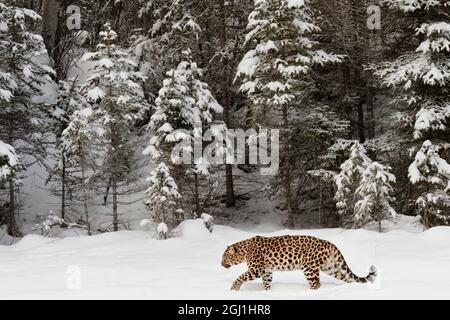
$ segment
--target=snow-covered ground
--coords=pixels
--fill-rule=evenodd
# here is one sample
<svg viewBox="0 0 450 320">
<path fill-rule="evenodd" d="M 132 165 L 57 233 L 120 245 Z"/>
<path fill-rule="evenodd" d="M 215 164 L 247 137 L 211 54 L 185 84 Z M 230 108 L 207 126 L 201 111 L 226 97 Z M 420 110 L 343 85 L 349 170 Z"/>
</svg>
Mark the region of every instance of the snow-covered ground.
<svg viewBox="0 0 450 320">
<path fill-rule="evenodd" d="M 201 220 L 185 222 L 176 237 L 168 240 L 156 240 L 145 231 L 125 231 L 86 237 L 73 237 L 62 239 L 43 238 L 37 235 L 28 235 L 12 246 L 0 246 L 0 299 L 28 298 L 45 299 L 93 298 L 148 299 L 403 299 L 407 298 L 438 299 L 450 299 L 450 227 L 437 227 L 421 233 L 418 228 L 407 230 L 395 230 L 380 234 L 374 231 L 333 229 L 309 230 L 282 230 L 264 235 L 301 234 L 313 235 L 332 241 L 340 248 L 354 272 L 365 276 L 371 263 L 377 265 L 381 272 L 377 285 L 346 284 L 322 274 L 322 287 L 316 291 L 309 290 L 301 271 L 274 273 L 273 291 L 267 292 L 262 290 L 261 280 L 245 283 L 239 293 L 228 290 L 236 277 L 245 270 L 244 264 L 226 270 L 220 266 L 221 255 L 227 245 L 256 234 L 216 224 L 212 235 L 203 226 Z"/>
</svg>

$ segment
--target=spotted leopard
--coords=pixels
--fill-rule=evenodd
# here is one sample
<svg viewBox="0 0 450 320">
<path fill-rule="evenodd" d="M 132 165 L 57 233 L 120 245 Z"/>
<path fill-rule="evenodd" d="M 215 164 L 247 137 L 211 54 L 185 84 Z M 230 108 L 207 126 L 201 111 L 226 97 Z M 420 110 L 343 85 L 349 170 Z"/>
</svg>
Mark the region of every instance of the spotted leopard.
<svg viewBox="0 0 450 320">
<path fill-rule="evenodd" d="M 362 283 L 373 282 L 377 275 L 377 270 L 374 265 L 370 267 L 369 274 L 365 277 L 360 277 L 354 274 L 348 266 L 342 254 L 336 246 L 328 241 L 309 236 L 288 236 L 268 237 L 256 236 L 246 240 L 241 241 L 227 247 L 223 255 L 222 262 L 222 266 L 226 268 L 245 262 L 247 263 L 248 270 L 236 279 L 231 288 L 233 290 L 239 290 L 242 284 L 247 281 L 262 278 L 264 289 L 269 291 L 271 288 L 273 271 L 302 270 L 308 282 L 311 289 L 318 289 L 320 286 L 320 271 L 346 282 L 357 282 Z"/>
</svg>

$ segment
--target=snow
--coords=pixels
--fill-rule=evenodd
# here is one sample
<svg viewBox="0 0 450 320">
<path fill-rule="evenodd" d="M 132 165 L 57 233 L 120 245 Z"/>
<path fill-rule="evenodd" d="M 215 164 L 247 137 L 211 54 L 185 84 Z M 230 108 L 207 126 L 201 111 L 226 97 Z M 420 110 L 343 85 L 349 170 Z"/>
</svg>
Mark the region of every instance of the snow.
<svg viewBox="0 0 450 320">
<path fill-rule="evenodd" d="M 169 231 L 168 226 L 164 223 L 162 222 L 158 224 L 157 231 L 160 235 L 160 233 L 167 234 Z"/>
<path fill-rule="evenodd" d="M 429 130 L 433 130 L 442 131 L 446 129 L 446 122 L 449 117 L 450 119 L 450 105 L 445 106 L 443 107 L 439 105 L 430 104 L 430 105 L 423 107 L 417 112 L 416 116 L 416 120 L 414 124 L 414 138 L 419 139 Z"/>
<path fill-rule="evenodd" d="M 256 51 L 254 50 L 249 50 L 245 55 L 242 60 L 239 64 L 237 68 L 237 75 L 238 77 L 242 75 L 243 76 L 252 77 L 256 71 L 258 67 L 258 65 L 260 61 L 259 57 L 256 55 Z"/>
<path fill-rule="evenodd" d="M 211 223 L 213 221 L 213 217 L 211 215 L 204 213 L 200 215 L 202 216 L 200 217 L 205 221 L 203 222 Z"/>
<path fill-rule="evenodd" d="M 300 7 L 304 6 L 304 0 L 288 0 L 288 7 L 291 8 Z"/>
<path fill-rule="evenodd" d="M 205 225 L 205 221 L 202 219 L 190 219 L 184 221 L 173 231 L 175 235 L 186 239 L 197 240 L 207 240 L 211 239 L 212 235 Z"/>
<path fill-rule="evenodd" d="M 1 141 L 0 142 L 0 160 L 5 161 L 6 159 L 6 164 L 0 166 L 0 181 L 5 178 L 11 175 L 11 168 L 19 164 L 19 160 L 17 156 L 13 147 Z"/>
<path fill-rule="evenodd" d="M 316 291 L 309 290 L 301 271 L 275 273 L 272 291 L 263 291 L 261 280 L 245 283 L 239 292 L 229 291 L 231 284 L 245 269 L 244 264 L 226 270 L 220 266 L 221 255 L 228 245 L 256 234 L 217 224 L 213 233 L 209 233 L 200 219 L 187 221 L 182 228 L 185 235 L 160 242 L 141 231 L 124 231 L 88 237 L 73 237 L 60 240 L 44 238 L 36 235 L 28 235 L 12 246 L 0 246 L 0 282 L 0 299 L 91 299 L 95 298 L 110 299 L 450 299 L 450 275 L 448 271 L 450 260 L 450 227 L 436 227 L 422 233 L 416 231 L 394 230 L 382 234 L 365 230 L 324 229 L 320 230 L 283 230 L 263 235 L 302 234 L 313 235 L 333 242 L 340 248 L 353 271 L 361 275 L 367 274 L 370 265 L 375 264 L 381 270 L 378 288 L 360 284 L 346 284 L 325 275 L 321 275 L 322 287 Z M 68 270 L 79 270 L 80 289 L 71 289 L 67 285 L 73 274 L 67 274 Z M 433 270 L 422 277 L 427 270 Z"/>
<path fill-rule="evenodd" d="M 8 32 L 9 29 L 7 24 L 5 22 L 1 21 L 0 22 L 0 32 L 6 32 L 4 33 Z"/>
<path fill-rule="evenodd" d="M 18 164 L 18 160 L 13 147 L 8 144 L 4 143 L 5 142 L 0 141 L 0 157 L 7 157 L 8 159 L 8 164 L 11 166 L 15 166 Z"/>
<path fill-rule="evenodd" d="M 150 225 L 154 222 L 153 221 L 149 219 L 143 219 L 140 224 L 141 227 L 146 227 L 144 226 Z"/>
<path fill-rule="evenodd" d="M 89 90 L 87 96 L 91 101 L 95 101 L 99 99 L 102 99 L 105 95 L 104 91 L 98 87 L 93 88 L 95 89 Z"/>
</svg>

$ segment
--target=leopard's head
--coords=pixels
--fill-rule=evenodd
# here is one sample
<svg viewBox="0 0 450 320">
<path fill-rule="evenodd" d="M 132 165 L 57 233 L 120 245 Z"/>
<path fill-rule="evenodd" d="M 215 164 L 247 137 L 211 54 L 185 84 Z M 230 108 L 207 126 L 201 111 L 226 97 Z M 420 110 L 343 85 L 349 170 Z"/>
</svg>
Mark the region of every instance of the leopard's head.
<svg viewBox="0 0 450 320">
<path fill-rule="evenodd" d="M 240 263 L 244 262 L 245 258 L 245 251 L 244 247 L 238 244 L 233 244 L 235 245 L 228 246 L 223 255 L 222 259 L 222 263 L 221 263 L 223 267 L 228 268 L 234 265 L 240 264 Z"/>
</svg>

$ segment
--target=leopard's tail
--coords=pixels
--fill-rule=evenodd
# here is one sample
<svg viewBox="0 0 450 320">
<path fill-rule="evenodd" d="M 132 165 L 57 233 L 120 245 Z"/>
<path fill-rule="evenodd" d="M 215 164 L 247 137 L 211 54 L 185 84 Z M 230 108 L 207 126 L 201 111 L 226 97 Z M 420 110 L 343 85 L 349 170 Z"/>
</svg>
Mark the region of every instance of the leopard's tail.
<svg viewBox="0 0 450 320">
<path fill-rule="evenodd" d="M 360 277 L 355 274 L 348 266 L 345 260 L 340 252 L 334 257 L 333 262 L 327 264 L 322 267 L 322 271 L 337 279 L 344 281 L 348 283 L 356 282 L 361 283 L 374 283 L 377 277 L 378 273 L 377 269 L 373 264 L 369 269 L 369 274 L 365 277 Z"/>
<path fill-rule="evenodd" d="M 366 282 L 374 283 L 378 275 L 378 270 L 376 266 L 375 265 L 371 265 L 369 269 L 369 273 L 366 277 Z"/>
</svg>

